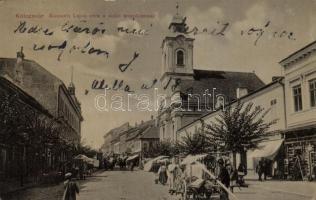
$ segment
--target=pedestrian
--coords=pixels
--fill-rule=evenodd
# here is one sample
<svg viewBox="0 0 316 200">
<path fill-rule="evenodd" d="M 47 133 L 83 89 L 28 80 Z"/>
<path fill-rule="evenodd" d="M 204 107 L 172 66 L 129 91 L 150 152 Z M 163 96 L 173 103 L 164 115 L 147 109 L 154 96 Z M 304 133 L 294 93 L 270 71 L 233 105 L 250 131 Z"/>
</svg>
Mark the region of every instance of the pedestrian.
<svg viewBox="0 0 316 200">
<path fill-rule="evenodd" d="M 218 177 L 219 181 L 223 183 L 227 189 L 230 187 L 230 175 L 227 169 L 224 164 L 224 160 L 223 159 L 219 159 L 218 162 L 219 168 L 219 172 Z M 222 194 L 224 195 L 223 198 L 228 200 L 229 199 L 228 196 L 228 192 L 225 190 L 224 189 Z"/>
<path fill-rule="evenodd" d="M 130 166 L 130 169 L 132 172 L 136 164 L 134 159 L 133 161 L 132 159 Z"/>
<path fill-rule="evenodd" d="M 76 200 L 76 195 L 79 194 L 79 186 L 78 182 L 72 179 L 72 175 L 71 173 L 67 173 L 65 176 L 66 180 L 64 183 L 65 191 L 64 190 L 63 200 Z"/>
<path fill-rule="evenodd" d="M 167 181 L 167 169 L 165 163 L 162 163 L 158 171 L 159 181 L 162 185 L 165 185 Z"/>
<path fill-rule="evenodd" d="M 234 186 L 235 188 L 238 184 L 238 171 L 234 168 L 236 167 L 230 166 L 230 171 L 228 168 L 228 171 L 230 175 L 230 189 L 232 193 L 234 190 Z"/>
<path fill-rule="evenodd" d="M 107 158 L 104 158 L 103 162 L 104 164 L 104 170 L 107 170 L 108 165 Z"/>
<path fill-rule="evenodd" d="M 246 164 L 244 164 L 241 162 L 238 167 L 238 171 L 241 175 L 242 172 L 244 175 L 247 175 L 247 169 L 245 165 Z"/>
<path fill-rule="evenodd" d="M 268 172 L 269 171 L 268 164 L 268 160 L 263 158 L 263 165 L 262 163 L 263 167 L 262 166 L 263 170 L 264 181 L 266 181 Z"/>
<path fill-rule="evenodd" d="M 263 167 L 263 159 L 259 160 L 259 162 L 256 168 L 256 172 L 258 173 L 258 180 L 261 181 L 262 181 L 262 177 L 263 171 L 264 170 Z"/>
<path fill-rule="evenodd" d="M 175 169 L 177 166 L 175 162 L 175 158 L 173 158 L 172 161 L 172 163 L 168 165 L 167 169 L 167 173 L 169 186 L 169 193 L 173 194 L 175 191 L 174 180 L 175 182 Z"/>
</svg>

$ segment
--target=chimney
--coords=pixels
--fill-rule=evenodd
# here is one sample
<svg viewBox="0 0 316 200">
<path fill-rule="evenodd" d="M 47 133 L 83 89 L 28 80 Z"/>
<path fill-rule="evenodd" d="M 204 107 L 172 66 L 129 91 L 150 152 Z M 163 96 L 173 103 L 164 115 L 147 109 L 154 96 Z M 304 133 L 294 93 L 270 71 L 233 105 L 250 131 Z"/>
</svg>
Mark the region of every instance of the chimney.
<svg viewBox="0 0 316 200">
<path fill-rule="evenodd" d="M 23 46 L 21 46 L 21 50 L 18 52 L 17 53 L 17 64 L 21 63 L 24 59 L 25 56 L 23 52 Z"/>
<path fill-rule="evenodd" d="M 238 99 L 248 94 L 248 92 L 247 88 L 239 87 L 236 89 L 236 95 L 237 99 Z"/>
<path fill-rule="evenodd" d="M 23 61 L 25 56 L 23 52 L 23 46 L 22 46 L 20 51 L 18 52 L 17 53 L 17 60 L 15 66 L 14 73 L 15 71 L 15 81 L 20 84 L 22 84 L 23 76 Z"/>
</svg>

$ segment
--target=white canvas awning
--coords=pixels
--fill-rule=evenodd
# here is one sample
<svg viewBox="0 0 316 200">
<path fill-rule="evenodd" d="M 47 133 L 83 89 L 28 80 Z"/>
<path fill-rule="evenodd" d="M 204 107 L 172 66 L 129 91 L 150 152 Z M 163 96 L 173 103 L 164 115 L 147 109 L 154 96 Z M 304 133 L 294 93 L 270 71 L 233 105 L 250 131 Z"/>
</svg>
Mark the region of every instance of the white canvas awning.
<svg viewBox="0 0 316 200">
<path fill-rule="evenodd" d="M 139 157 L 138 153 L 137 155 L 132 156 L 128 157 L 129 158 L 125 161 L 129 161 L 135 159 Z"/>
<path fill-rule="evenodd" d="M 282 139 L 278 139 L 280 140 L 276 140 L 261 142 L 258 146 L 258 148 L 251 150 L 248 151 L 248 156 L 251 158 L 265 158 L 273 160 L 277 154 L 284 140 Z"/>
<path fill-rule="evenodd" d="M 146 163 L 145 163 L 144 167 L 144 171 L 148 171 L 149 172 L 152 168 L 153 163 L 166 158 L 170 158 L 167 156 L 159 156 L 155 158 L 150 160 Z"/>
<path fill-rule="evenodd" d="M 181 163 L 182 165 L 194 163 L 194 162 L 199 161 L 203 159 L 208 155 L 206 154 L 200 154 L 196 155 L 189 155 L 183 159 L 183 161 Z"/>
</svg>

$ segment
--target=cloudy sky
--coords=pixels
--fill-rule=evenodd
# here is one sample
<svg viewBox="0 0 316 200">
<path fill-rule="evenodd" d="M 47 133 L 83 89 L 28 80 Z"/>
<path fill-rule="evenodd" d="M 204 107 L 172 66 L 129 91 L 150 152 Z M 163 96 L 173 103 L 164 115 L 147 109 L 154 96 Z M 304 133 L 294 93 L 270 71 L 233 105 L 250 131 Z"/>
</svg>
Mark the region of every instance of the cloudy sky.
<svg viewBox="0 0 316 200">
<path fill-rule="evenodd" d="M 159 79 L 161 75 L 161 42 L 168 32 L 168 26 L 173 16 L 176 12 L 176 1 L 163 0 L 37 0 L 0 0 L 0 48 L 0 57 L 15 57 L 17 50 L 23 45 L 26 58 L 37 62 L 69 85 L 72 65 L 74 69 L 74 81 L 77 96 L 82 105 L 82 111 L 85 120 L 82 125 L 82 136 L 86 143 L 98 148 L 102 144 L 103 135 L 112 128 L 128 121 L 133 125 L 141 120 L 149 119 L 154 112 L 102 112 L 97 110 L 94 105 L 95 96 L 103 92 L 99 90 L 91 90 L 92 80 L 104 80 L 110 85 L 115 79 L 123 80 L 138 94 L 145 92 L 138 88 L 143 83 L 149 83 L 155 78 Z M 179 13 L 187 17 L 188 25 L 191 29 L 196 26 L 200 30 L 207 28 L 210 33 L 214 29 L 219 30 L 223 24 L 228 23 L 224 36 L 216 36 L 209 34 L 189 35 L 195 39 L 194 50 L 194 68 L 199 69 L 255 72 L 265 83 L 269 82 L 272 76 L 282 75 L 282 70 L 278 62 L 293 52 L 315 40 L 316 36 L 316 0 L 281 0 L 277 1 L 267 0 L 179 0 Z M 61 30 L 62 25 L 66 23 L 84 27 L 106 29 L 105 34 L 91 34 L 67 32 Z M 37 25 L 55 32 L 49 37 L 41 32 L 36 34 L 14 33 L 21 21 L 26 21 L 27 27 Z M 89 47 L 99 48 L 109 52 L 109 56 L 95 55 L 89 55 L 75 50 L 69 53 L 71 46 L 83 47 L 89 43 Z M 118 26 L 147 30 L 148 35 L 142 36 L 116 32 Z M 47 45 L 56 45 L 66 40 L 68 45 L 58 61 L 59 50 L 47 50 Z M 132 59 L 134 52 L 140 53 L 138 57 L 123 74 L 119 69 L 117 65 L 127 63 Z M 46 45 L 45 50 L 39 51 L 33 50 L 33 44 Z M 262 29 L 262 37 L 255 43 L 257 33 L 250 30 Z M 18 18 L 24 15 L 44 15 L 40 18 Z M 124 15 L 137 15 L 149 15 L 153 17 L 124 17 Z M 107 93 L 106 95 L 127 94 L 121 91 Z M 152 94 L 153 90 L 148 90 L 146 94 Z"/>
</svg>

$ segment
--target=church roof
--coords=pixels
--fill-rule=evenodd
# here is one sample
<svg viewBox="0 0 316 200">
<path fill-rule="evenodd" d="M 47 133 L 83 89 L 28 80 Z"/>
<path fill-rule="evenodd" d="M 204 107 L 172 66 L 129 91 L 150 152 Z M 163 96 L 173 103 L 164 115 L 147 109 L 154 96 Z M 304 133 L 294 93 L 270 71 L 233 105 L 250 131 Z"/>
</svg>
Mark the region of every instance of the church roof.
<svg viewBox="0 0 316 200">
<path fill-rule="evenodd" d="M 172 19 L 171 24 L 174 23 L 176 24 L 180 24 L 185 23 L 186 19 L 186 18 L 180 15 L 174 15 Z"/>
<path fill-rule="evenodd" d="M 203 95 L 208 88 L 210 95 L 215 87 L 215 94 L 221 94 L 225 95 L 227 101 L 232 101 L 236 99 L 237 93 L 237 88 L 247 88 L 248 92 L 252 92 L 259 88 L 263 87 L 265 85 L 259 77 L 255 73 L 245 72 L 220 71 L 219 71 L 199 70 L 194 70 L 194 80 L 181 80 L 179 87 L 181 93 L 186 94 L 196 94 Z"/>
</svg>

